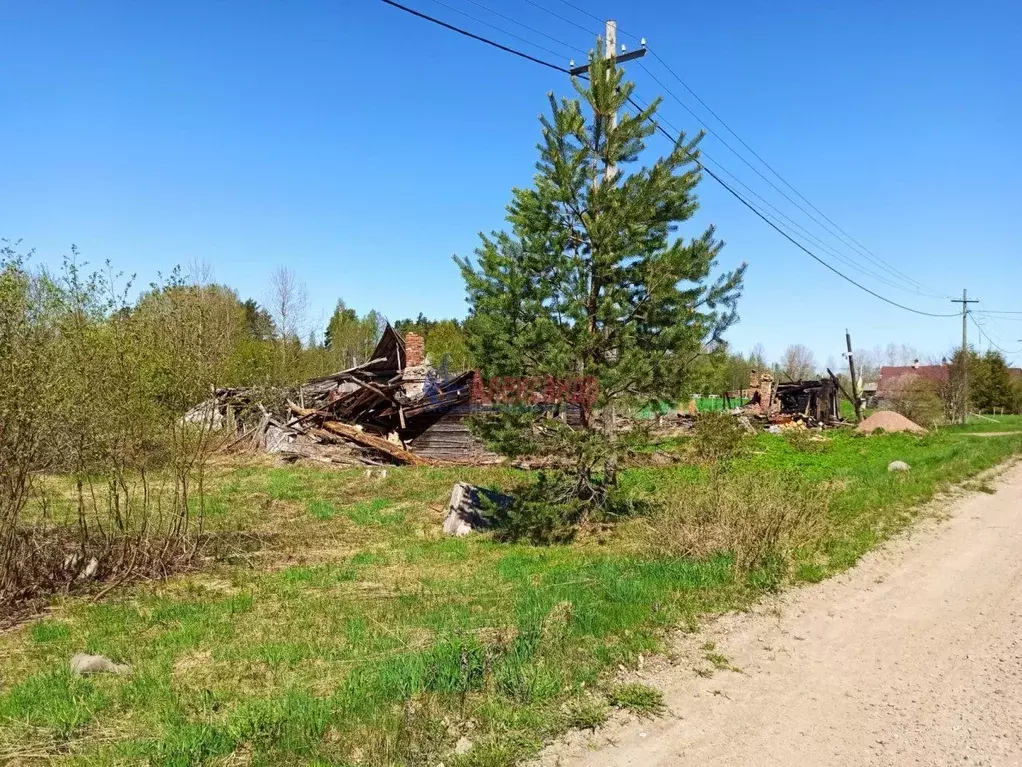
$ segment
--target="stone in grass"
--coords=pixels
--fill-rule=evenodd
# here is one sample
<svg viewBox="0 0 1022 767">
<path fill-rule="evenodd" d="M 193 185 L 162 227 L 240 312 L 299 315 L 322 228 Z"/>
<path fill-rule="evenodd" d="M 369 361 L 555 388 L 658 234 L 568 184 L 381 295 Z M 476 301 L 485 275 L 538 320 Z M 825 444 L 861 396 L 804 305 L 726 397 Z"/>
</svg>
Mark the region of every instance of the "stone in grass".
<svg viewBox="0 0 1022 767">
<path fill-rule="evenodd" d="M 888 472 L 904 472 L 909 471 L 911 467 L 904 461 L 897 460 L 889 463 L 888 468 Z"/>
<path fill-rule="evenodd" d="M 492 526 L 492 521 L 485 516 L 488 507 L 506 508 L 512 500 L 510 496 L 463 482 L 458 482 L 453 487 L 448 507 L 448 513 L 443 525 L 443 532 L 452 536 L 462 536 L 467 535 L 475 530 L 486 529 Z"/>
<path fill-rule="evenodd" d="M 473 744 L 471 740 L 464 736 L 462 736 L 457 742 L 455 746 L 454 753 L 457 755 L 462 755 L 471 750 Z"/>
<path fill-rule="evenodd" d="M 131 667 L 124 664 L 118 664 L 103 656 L 78 653 L 72 656 L 70 663 L 70 670 L 76 677 L 94 673 L 126 674 L 131 672 Z"/>
</svg>

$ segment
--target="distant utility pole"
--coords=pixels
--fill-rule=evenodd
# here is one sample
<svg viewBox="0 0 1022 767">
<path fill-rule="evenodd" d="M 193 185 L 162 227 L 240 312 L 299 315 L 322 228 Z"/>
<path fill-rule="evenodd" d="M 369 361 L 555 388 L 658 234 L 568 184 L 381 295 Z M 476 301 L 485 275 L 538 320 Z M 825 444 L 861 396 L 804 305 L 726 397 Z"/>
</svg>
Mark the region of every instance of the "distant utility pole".
<svg viewBox="0 0 1022 767">
<path fill-rule="evenodd" d="M 849 332 L 846 327 L 846 344 L 853 400 L 853 404 L 856 420 L 856 422 L 861 421 L 861 414 L 860 397 L 858 392 L 856 374 L 853 357 L 852 345 Z"/>
<path fill-rule="evenodd" d="M 980 302 L 976 299 L 967 299 L 967 289 L 963 289 L 963 299 L 951 299 L 952 302 L 961 303 L 962 307 L 962 396 L 962 424 L 966 423 L 968 412 L 969 392 L 968 369 L 967 336 L 967 326 L 968 304 Z"/>
</svg>

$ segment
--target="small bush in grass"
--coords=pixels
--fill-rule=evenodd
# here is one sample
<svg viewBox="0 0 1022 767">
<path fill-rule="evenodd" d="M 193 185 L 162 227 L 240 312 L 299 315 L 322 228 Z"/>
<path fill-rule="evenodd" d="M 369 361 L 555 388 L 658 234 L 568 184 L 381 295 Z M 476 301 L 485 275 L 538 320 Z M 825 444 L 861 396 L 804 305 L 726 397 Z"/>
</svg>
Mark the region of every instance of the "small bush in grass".
<svg viewBox="0 0 1022 767">
<path fill-rule="evenodd" d="M 731 552 L 737 569 L 743 572 L 766 568 L 774 572 L 791 561 L 796 550 L 812 547 L 824 538 L 828 529 L 828 512 L 832 492 L 827 486 L 808 481 L 793 473 L 764 473 L 743 472 L 725 474 L 706 485 L 692 485 L 685 493 L 665 497 L 646 522 L 646 547 L 660 555 L 705 557 L 717 552 Z"/>
<path fill-rule="evenodd" d="M 725 412 L 709 412 L 700 414 L 695 424 L 692 445 L 698 457 L 709 465 L 712 472 L 723 471 L 733 462 L 744 454 L 747 448 L 746 435 L 736 418 Z"/>
<path fill-rule="evenodd" d="M 600 523 L 642 513 L 641 501 L 629 496 L 617 488 L 609 488 L 594 480 L 584 493 L 580 493 L 577 479 L 564 472 L 541 472 L 536 482 L 518 486 L 512 490 L 512 502 L 503 509 L 491 503 L 485 512 L 494 519 L 497 539 L 507 541 L 524 540 L 540 544 L 562 543 L 569 542 L 589 523 Z"/>
<path fill-rule="evenodd" d="M 585 729 L 594 730 L 605 723 L 609 715 L 609 708 L 605 701 L 591 697 L 587 697 L 570 703 L 567 707 L 567 725 L 573 729 Z"/>
<path fill-rule="evenodd" d="M 626 683 L 615 686 L 608 695 L 608 699 L 611 705 L 628 710 L 641 716 L 657 716 L 664 712 L 663 694 L 654 688 L 638 683 Z"/>
</svg>

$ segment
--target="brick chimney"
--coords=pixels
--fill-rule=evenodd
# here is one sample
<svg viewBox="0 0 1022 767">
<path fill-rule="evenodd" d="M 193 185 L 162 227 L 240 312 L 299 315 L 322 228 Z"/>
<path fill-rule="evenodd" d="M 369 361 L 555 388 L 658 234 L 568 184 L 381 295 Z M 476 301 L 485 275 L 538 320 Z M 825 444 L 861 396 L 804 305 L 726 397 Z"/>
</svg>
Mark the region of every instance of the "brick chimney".
<svg viewBox="0 0 1022 767">
<path fill-rule="evenodd" d="M 405 367 L 415 367 L 423 364 L 425 359 L 424 338 L 416 333 L 408 332 L 405 337 Z"/>
</svg>

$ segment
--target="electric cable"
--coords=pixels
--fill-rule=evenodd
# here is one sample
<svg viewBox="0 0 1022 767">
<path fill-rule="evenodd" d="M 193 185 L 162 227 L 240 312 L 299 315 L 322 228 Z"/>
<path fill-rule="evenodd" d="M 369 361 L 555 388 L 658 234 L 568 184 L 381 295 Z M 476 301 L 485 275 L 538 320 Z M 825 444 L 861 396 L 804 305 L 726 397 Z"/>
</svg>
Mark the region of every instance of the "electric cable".
<svg viewBox="0 0 1022 767">
<path fill-rule="evenodd" d="M 696 160 L 700 168 L 747 208 L 790 242 L 820 264 L 854 286 L 882 301 L 896 307 L 915 314 L 932 317 L 957 317 L 959 313 L 932 313 L 916 309 L 892 300 L 872 290 L 846 275 L 800 243 L 736 191 L 711 169 Z M 386 4 L 443 27 L 529 61 L 563 73 L 571 74 L 566 68 L 547 62 L 484 37 L 467 31 L 398 3 L 393 0 L 381 0 Z M 678 138 L 674 137 L 650 115 L 650 123 L 671 141 L 675 147 L 678 143 Z M 630 98 L 629 102 L 641 112 L 645 111 Z M 531 4 L 543 7 L 530 0 L 525 0 Z"/>
</svg>

